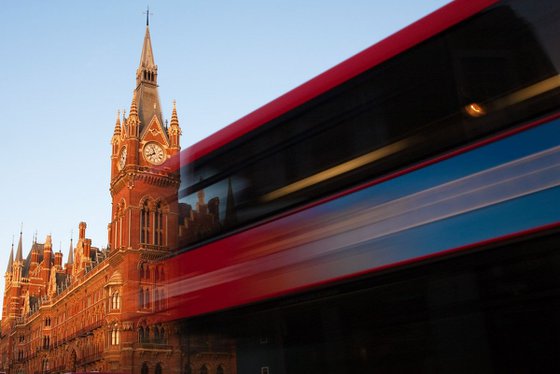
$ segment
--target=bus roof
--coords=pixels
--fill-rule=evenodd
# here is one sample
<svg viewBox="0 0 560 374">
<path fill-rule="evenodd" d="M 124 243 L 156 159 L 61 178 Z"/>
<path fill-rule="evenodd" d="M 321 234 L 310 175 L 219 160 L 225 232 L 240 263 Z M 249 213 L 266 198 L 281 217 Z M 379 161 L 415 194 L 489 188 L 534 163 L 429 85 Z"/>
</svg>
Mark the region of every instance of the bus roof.
<svg viewBox="0 0 560 374">
<path fill-rule="evenodd" d="M 180 163 L 184 165 L 202 157 L 253 130 L 288 112 L 375 66 L 387 60 L 458 23 L 476 14 L 486 8 L 498 2 L 498 0 L 455 0 L 412 24 L 353 56 L 250 113 L 195 144 L 187 148 L 181 152 Z"/>
</svg>

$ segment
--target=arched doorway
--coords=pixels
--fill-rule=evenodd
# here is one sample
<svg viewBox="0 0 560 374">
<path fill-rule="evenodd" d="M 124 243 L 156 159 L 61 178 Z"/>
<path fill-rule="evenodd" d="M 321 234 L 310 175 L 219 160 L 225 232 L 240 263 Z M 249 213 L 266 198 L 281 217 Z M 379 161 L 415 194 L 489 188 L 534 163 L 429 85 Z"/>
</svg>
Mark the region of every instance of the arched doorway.
<svg viewBox="0 0 560 374">
<path fill-rule="evenodd" d="M 142 365 L 141 370 L 141 374 L 148 374 L 149 368 L 148 370 L 148 366 L 146 362 L 145 361 Z"/>
</svg>

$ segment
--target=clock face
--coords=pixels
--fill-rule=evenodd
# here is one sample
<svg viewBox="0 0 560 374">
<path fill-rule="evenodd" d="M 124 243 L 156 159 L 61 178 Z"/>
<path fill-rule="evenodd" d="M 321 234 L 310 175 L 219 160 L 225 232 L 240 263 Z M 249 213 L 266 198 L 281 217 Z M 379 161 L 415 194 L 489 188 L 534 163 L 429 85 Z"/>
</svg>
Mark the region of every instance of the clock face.
<svg viewBox="0 0 560 374">
<path fill-rule="evenodd" d="M 124 167 L 126 163 L 127 151 L 126 147 L 124 147 L 121 151 L 119 156 L 118 163 L 117 165 L 119 170 L 120 170 Z"/>
<path fill-rule="evenodd" d="M 157 143 L 152 142 L 145 145 L 143 151 L 144 156 L 147 161 L 153 164 L 160 165 L 165 161 L 165 152 L 163 148 Z"/>
</svg>

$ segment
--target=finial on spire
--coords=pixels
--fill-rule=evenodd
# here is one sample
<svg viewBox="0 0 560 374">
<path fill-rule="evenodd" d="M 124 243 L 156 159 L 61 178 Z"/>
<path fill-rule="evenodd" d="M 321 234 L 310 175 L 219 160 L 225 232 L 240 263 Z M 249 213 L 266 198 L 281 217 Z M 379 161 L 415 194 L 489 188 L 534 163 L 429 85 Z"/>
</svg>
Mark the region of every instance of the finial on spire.
<svg viewBox="0 0 560 374">
<path fill-rule="evenodd" d="M 149 16 L 154 14 L 152 13 L 150 13 L 149 8 L 149 4 L 147 7 L 147 11 L 143 13 L 146 14 L 146 26 L 149 26 Z"/>
</svg>

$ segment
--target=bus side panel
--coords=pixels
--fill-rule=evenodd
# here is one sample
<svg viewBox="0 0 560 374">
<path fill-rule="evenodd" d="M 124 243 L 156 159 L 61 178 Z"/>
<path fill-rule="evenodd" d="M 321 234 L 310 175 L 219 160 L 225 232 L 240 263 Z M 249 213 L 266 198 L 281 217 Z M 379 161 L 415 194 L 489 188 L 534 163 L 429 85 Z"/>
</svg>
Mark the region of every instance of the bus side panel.
<svg viewBox="0 0 560 374">
<path fill-rule="evenodd" d="M 250 303 L 393 266 L 447 253 L 452 250 L 471 248 L 479 243 L 560 224 L 560 212 L 555 205 L 560 199 L 560 120 L 557 119 L 401 176 L 279 219 L 205 246 L 203 251 L 190 251 L 168 261 L 171 274 L 168 295 L 172 318 L 186 317 Z"/>
</svg>

